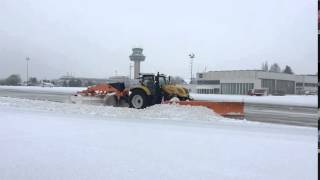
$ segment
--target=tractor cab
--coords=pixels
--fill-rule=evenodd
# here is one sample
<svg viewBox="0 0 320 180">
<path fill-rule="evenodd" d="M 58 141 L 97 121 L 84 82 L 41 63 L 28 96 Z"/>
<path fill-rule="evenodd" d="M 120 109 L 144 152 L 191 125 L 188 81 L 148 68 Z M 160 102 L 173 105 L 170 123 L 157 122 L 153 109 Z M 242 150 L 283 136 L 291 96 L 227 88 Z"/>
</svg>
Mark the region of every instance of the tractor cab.
<svg viewBox="0 0 320 180">
<path fill-rule="evenodd" d="M 160 74 L 158 73 L 157 75 L 151 74 L 141 74 L 140 72 L 140 78 L 139 76 L 140 83 L 147 86 L 153 84 L 157 82 L 159 82 L 159 85 L 162 86 L 168 84 L 166 77 L 164 74 Z"/>
<path fill-rule="evenodd" d="M 164 74 L 160 74 L 158 73 L 157 75 L 153 74 L 140 74 L 139 81 L 141 85 L 147 87 L 151 92 L 151 94 L 155 94 L 157 92 L 155 92 L 157 88 L 161 88 L 168 84 L 166 76 Z"/>
</svg>

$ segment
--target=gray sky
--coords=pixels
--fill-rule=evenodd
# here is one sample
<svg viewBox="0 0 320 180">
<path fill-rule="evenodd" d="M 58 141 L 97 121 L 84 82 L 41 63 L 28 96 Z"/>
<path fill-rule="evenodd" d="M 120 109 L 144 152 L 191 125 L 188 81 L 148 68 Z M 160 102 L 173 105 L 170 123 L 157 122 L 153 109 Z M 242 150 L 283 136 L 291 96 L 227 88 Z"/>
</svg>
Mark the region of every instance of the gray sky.
<svg viewBox="0 0 320 180">
<path fill-rule="evenodd" d="M 159 1 L 143 0 L 51 0 L 0 0 L 0 78 L 4 78 L 13 73 L 19 73 L 25 80 L 26 72 L 26 56 L 30 56 L 30 76 L 35 76 L 39 78 L 57 78 L 71 71 L 75 76 L 88 77 L 107 77 L 115 74 L 122 75 L 129 75 L 129 57 L 132 47 L 143 47 L 146 61 L 142 63 L 142 72 L 161 72 L 172 75 L 178 75 L 188 79 L 190 70 L 188 54 L 192 52 L 196 55 L 194 66 L 195 71 L 199 72 L 204 70 L 206 65 L 208 70 L 259 69 L 263 61 L 278 62 L 282 68 L 287 64 L 291 66 L 295 73 L 314 74 L 317 70 L 317 1 L 313 0 L 200 0 L 193 1 L 183 0 L 163 0 Z"/>
</svg>

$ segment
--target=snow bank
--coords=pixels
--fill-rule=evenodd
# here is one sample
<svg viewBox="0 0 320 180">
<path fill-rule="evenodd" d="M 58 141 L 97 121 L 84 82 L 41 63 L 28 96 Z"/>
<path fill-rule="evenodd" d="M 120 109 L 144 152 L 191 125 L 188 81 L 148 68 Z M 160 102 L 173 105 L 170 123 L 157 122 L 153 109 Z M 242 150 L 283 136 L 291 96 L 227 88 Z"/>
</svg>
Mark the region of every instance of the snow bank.
<svg viewBox="0 0 320 180">
<path fill-rule="evenodd" d="M 200 120 L 204 121 L 219 120 L 224 119 L 224 118 L 216 114 L 211 110 L 207 108 L 203 107 L 197 107 L 174 105 L 162 104 L 152 106 L 145 109 L 137 110 L 139 109 L 120 107 L 103 106 L 80 104 L 76 104 L 60 103 L 48 101 L 41 101 L 25 99 L 4 97 L 0 97 L 0 107 L 12 107 L 26 109 L 34 111 L 34 110 L 41 111 L 50 111 L 71 114 L 77 114 L 92 115 L 100 117 L 108 118 L 133 119 L 142 119 L 165 120 Z"/>
<path fill-rule="evenodd" d="M 46 92 L 61 93 L 74 94 L 78 91 L 80 91 L 86 89 L 86 87 L 49 87 L 31 86 L 0 86 L 0 89 L 12 90 L 19 91 L 36 92 Z"/>
<path fill-rule="evenodd" d="M 136 110 L 125 108 L 100 107 L 85 105 L 78 105 L 8 98 L 0 98 L 0 180 L 15 180 L 22 179 L 26 180 L 41 179 L 51 180 L 92 179 L 98 180 L 111 179 L 115 180 L 126 179 L 148 180 L 175 179 L 191 180 L 195 179 L 210 180 L 215 179 L 232 180 L 237 179 L 282 180 L 286 179 L 295 180 L 307 179 L 312 180 L 317 180 L 317 152 L 316 148 L 317 134 L 316 128 L 310 128 L 270 125 L 242 121 L 238 124 L 229 122 L 240 122 L 238 121 L 223 121 L 223 117 L 219 123 L 204 120 L 217 120 L 221 118 L 203 108 L 162 105 L 154 106 L 144 110 Z M 188 120 L 189 118 L 195 120 L 190 123 L 186 121 L 173 121 L 170 119 L 183 120 Z M 155 124 L 153 120 L 159 120 Z"/>
<path fill-rule="evenodd" d="M 318 107 L 318 96 L 313 95 L 307 96 L 303 95 L 299 96 L 297 95 L 275 96 L 258 96 L 236 95 L 226 95 L 216 94 L 212 95 L 202 94 L 191 94 L 191 97 L 195 99 L 196 100 L 210 100 L 214 101 L 231 102 L 242 102 L 249 103 L 268 104 L 283 105 L 296 106 L 317 107 Z"/>
</svg>

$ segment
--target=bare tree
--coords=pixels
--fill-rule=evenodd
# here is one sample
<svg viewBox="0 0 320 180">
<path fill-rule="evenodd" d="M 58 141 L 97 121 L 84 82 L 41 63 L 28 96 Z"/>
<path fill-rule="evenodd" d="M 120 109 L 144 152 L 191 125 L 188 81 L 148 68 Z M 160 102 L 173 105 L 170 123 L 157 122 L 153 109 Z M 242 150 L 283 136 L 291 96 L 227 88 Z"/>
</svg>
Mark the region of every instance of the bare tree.
<svg viewBox="0 0 320 180">
<path fill-rule="evenodd" d="M 275 63 L 271 65 L 269 71 L 272 72 L 277 72 L 277 73 L 281 72 L 281 70 L 280 66 L 276 63 Z"/>
<path fill-rule="evenodd" d="M 38 82 L 37 78 L 35 77 L 31 77 L 30 76 L 29 81 L 32 85 L 36 85 Z"/>
<path fill-rule="evenodd" d="M 267 61 L 263 63 L 262 64 L 262 68 L 260 68 L 264 71 L 268 71 L 269 69 L 268 62 Z"/>
<path fill-rule="evenodd" d="M 14 74 L 12 75 L 10 75 L 5 81 L 6 85 L 13 85 L 14 86 L 19 85 L 20 82 L 21 84 L 21 80 L 20 75 Z"/>
<path fill-rule="evenodd" d="M 283 73 L 292 74 L 294 74 L 290 66 L 286 65 L 285 70 L 284 68 Z"/>
<path fill-rule="evenodd" d="M 185 84 L 186 83 L 184 79 L 183 78 L 179 76 L 174 76 L 176 77 L 169 77 L 171 78 L 170 81 L 175 84 Z"/>
</svg>

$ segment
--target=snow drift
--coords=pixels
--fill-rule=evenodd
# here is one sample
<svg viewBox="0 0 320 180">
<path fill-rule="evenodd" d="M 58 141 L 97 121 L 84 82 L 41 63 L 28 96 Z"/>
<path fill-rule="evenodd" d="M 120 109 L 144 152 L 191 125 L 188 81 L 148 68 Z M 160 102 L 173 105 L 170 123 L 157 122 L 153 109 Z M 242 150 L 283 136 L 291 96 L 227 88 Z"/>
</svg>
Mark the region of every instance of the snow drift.
<svg viewBox="0 0 320 180">
<path fill-rule="evenodd" d="M 110 179 L 134 179 L 141 180 L 182 179 L 186 180 L 199 179 L 216 179 L 231 180 L 238 179 L 281 180 L 285 179 L 296 180 L 304 179 L 315 180 L 317 168 L 317 152 L 316 148 L 317 134 L 316 128 L 310 128 L 273 125 L 226 119 L 218 116 L 208 109 L 200 107 L 187 107 L 164 105 L 158 105 L 142 110 L 86 105 L 80 105 L 0 97 L 0 180 L 26 180 L 43 179 L 50 180 L 93 179 L 97 180 Z"/>
</svg>

